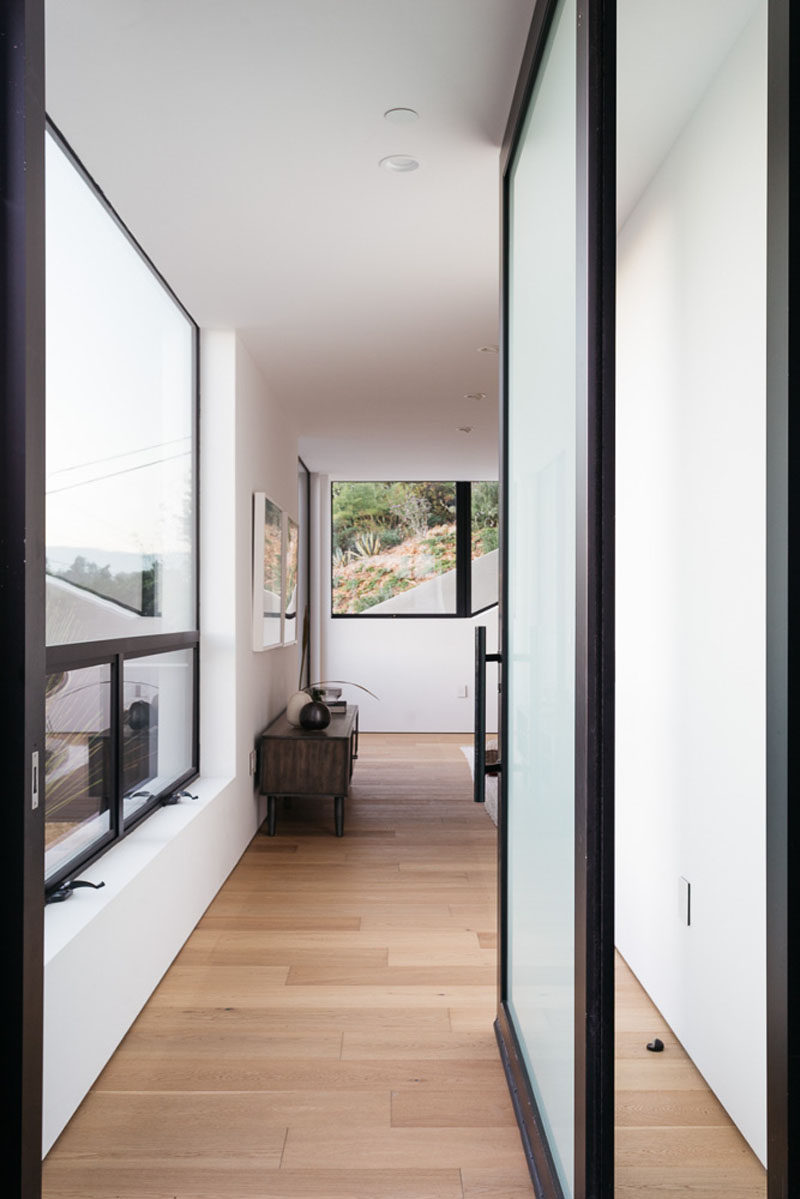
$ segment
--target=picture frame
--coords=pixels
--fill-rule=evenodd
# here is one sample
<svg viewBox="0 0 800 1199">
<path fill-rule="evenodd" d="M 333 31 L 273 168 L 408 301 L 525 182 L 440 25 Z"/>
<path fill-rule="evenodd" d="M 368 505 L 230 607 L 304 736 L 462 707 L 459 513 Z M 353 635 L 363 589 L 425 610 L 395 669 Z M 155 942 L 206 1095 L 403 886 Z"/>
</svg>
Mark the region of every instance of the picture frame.
<svg viewBox="0 0 800 1199">
<path fill-rule="evenodd" d="M 282 645 L 296 644 L 298 639 L 298 614 L 297 609 L 299 573 L 299 552 L 300 530 L 299 523 L 287 514 L 283 541 L 284 549 L 284 594 L 285 600 L 282 627 Z"/>
<path fill-rule="evenodd" d="M 285 571 L 284 527 L 283 512 L 264 492 L 255 492 L 253 498 L 253 649 L 258 652 L 280 646 L 283 642 L 284 581 Z"/>
</svg>

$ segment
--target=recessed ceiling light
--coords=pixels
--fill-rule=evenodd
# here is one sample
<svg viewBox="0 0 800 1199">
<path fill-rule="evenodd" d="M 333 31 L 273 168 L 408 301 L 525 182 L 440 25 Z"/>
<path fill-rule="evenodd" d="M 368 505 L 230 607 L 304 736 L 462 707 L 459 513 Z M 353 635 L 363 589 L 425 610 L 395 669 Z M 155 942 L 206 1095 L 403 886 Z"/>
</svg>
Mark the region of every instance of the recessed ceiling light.
<svg viewBox="0 0 800 1199">
<path fill-rule="evenodd" d="M 464 398 L 471 400 L 480 401 L 486 399 L 486 393 L 480 392 L 475 392 L 471 393 L 465 393 Z"/>
<path fill-rule="evenodd" d="M 496 344 L 488 344 L 480 347 L 479 348 L 478 352 L 484 353 L 488 353 L 497 354 L 499 351 L 499 346 Z"/>
<path fill-rule="evenodd" d="M 391 155 L 380 160 L 379 165 L 388 171 L 397 172 L 410 172 L 416 170 L 420 165 L 418 161 L 412 157 L 403 155 Z"/>
<path fill-rule="evenodd" d="M 396 107 L 388 109 L 384 114 L 384 118 L 393 123 L 402 124 L 414 122 L 419 118 L 418 112 L 409 107 Z"/>
<path fill-rule="evenodd" d="M 459 431 L 463 433 L 468 434 L 472 432 L 473 428 L 472 426 L 459 426 L 457 431 Z"/>
</svg>

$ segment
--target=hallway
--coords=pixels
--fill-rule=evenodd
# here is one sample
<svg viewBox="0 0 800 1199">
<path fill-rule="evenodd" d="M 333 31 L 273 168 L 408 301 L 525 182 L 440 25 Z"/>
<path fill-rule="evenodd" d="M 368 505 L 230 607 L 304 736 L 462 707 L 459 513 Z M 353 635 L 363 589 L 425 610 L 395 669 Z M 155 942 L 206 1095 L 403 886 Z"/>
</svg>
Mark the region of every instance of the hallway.
<svg viewBox="0 0 800 1199">
<path fill-rule="evenodd" d="M 472 804 L 470 774 L 459 748 L 463 735 L 362 735 L 342 840 L 334 838 L 331 801 L 295 800 L 290 811 L 279 809 L 277 837 L 258 834 L 44 1163 L 45 1199 L 474 1199 L 530 1199 L 530 1182 L 492 1030 L 495 1006 L 495 829 L 483 811 Z"/>
</svg>

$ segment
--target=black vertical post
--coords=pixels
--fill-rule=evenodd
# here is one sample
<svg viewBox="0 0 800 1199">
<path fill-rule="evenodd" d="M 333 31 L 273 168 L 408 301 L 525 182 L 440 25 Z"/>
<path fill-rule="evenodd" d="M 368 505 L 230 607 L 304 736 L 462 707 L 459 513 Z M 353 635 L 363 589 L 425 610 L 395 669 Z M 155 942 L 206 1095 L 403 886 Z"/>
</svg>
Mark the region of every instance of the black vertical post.
<svg viewBox="0 0 800 1199">
<path fill-rule="evenodd" d="M 575 897 L 575 1199 L 606 1199 L 614 1190 L 614 569 L 616 185 L 616 0 L 577 0 L 577 296 L 576 626 Z"/>
<path fill-rule="evenodd" d="M 125 661 L 123 653 L 116 653 L 110 662 L 110 693 L 109 700 L 110 742 L 110 779 L 111 793 L 108 799 L 111 811 L 111 831 L 116 838 L 122 836 L 124 829 L 125 761 L 124 747 L 125 733 L 123 720 L 124 710 L 124 675 Z"/>
<path fill-rule="evenodd" d="M 471 484 L 467 482 L 456 482 L 456 614 L 465 617 L 471 615 Z"/>
<path fill-rule="evenodd" d="M 0 1030 L 4 1116 L 0 1124 L 0 1156 L 5 1194 L 22 1199 L 38 1199 L 41 1193 L 43 907 L 44 643 L 44 23 L 43 0 L 5 0 L 0 7 L 0 51 L 3 97 L 0 137 L 0 180 L 2 351 L 3 390 L 0 405 L 0 628 L 3 640 L 3 684 L 0 688 L 0 725 L 3 731 L 3 834 L 0 840 L 0 876 L 3 880 L 3 914 L 0 936 L 4 981 L 1 989 Z"/>
<path fill-rule="evenodd" d="M 797 389 L 800 384 L 800 253 L 797 230 L 791 231 L 792 214 L 800 211 L 800 28 L 791 18 L 791 0 L 769 0 L 768 18 L 767 451 L 767 1021 L 768 1199 L 788 1199 L 800 1189 L 800 932 L 800 874 L 795 865 L 800 847 L 800 743 L 796 734 L 800 694 L 800 436 Z"/>
</svg>

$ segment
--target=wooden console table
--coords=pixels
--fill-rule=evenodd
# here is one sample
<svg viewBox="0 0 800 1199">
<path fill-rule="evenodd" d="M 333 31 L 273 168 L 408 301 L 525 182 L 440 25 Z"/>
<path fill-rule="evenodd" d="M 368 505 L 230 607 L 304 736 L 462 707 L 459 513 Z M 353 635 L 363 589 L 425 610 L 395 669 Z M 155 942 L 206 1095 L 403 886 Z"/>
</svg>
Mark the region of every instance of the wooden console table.
<svg viewBox="0 0 800 1199">
<path fill-rule="evenodd" d="M 358 706 L 349 704 L 344 712 L 332 714 L 330 725 L 322 731 L 307 731 L 290 725 L 284 712 L 261 735 L 259 745 L 259 768 L 260 792 L 267 797 L 267 833 L 273 837 L 276 831 L 277 799 L 283 797 L 314 795 L 334 797 L 335 834 L 342 837 L 344 825 L 344 801 L 348 794 L 354 761 L 358 755 Z"/>
</svg>

